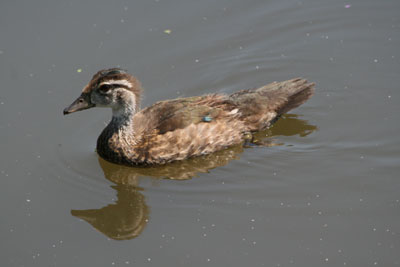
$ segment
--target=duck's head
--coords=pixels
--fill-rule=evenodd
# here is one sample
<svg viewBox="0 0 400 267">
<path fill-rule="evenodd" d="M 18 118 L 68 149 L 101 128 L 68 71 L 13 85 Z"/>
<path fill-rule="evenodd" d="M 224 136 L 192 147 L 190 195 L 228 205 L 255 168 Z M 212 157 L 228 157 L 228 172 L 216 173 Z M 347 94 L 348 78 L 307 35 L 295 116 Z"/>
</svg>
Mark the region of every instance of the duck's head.
<svg viewBox="0 0 400 267">
<path fill-rule="evenodd" d="M 84 88 L 80 96 L 69 106 L 63 110 L 64 115 L 94 107 L 107 107 L 112 108 L 114 115 L 123 114 L 128 112 L 131 113 L 135 113 L 138 108 L 140 103 L 141 85 L 137 79 L 123 70 L 118 68 L 113 68 L 111 69 L 102 70 L 96 73 L 88 84 Z"/>
</svg>

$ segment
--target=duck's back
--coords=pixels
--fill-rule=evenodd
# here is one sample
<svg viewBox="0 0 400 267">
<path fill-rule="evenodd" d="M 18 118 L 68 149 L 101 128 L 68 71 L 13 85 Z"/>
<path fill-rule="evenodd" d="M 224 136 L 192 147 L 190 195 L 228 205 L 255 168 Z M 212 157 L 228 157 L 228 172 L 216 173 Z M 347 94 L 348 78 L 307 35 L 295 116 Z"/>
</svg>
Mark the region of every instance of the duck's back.
<svg viewBox="0 0 400 267">
<path fill-rule="evenodd" d="M 302 79 L 294 79 L 278 83 L 272 83 L 257 89 L 243 90 L 231 95 L 216 94 L 178 99 L 159 102 L 137 113 L 133 119 L 137 141 L 135 145 L 135 163 L 156 164 L 164 163 L 200 155 L 211 153 L 242 142 L 244 133 L 266 129 L 282 114 L 304 103 L 313 93 L 313 85 Z"/>
</svg>

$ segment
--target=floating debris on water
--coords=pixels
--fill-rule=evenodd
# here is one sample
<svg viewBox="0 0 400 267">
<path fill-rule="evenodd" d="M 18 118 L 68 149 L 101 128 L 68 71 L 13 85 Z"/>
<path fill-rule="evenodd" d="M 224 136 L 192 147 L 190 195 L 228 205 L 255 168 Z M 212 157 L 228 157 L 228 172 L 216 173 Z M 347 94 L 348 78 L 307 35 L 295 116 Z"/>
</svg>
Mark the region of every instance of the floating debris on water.
<svg viewBox="0 0 400 267">
<path fill-rule="evenodd" d="M 78 71 L 76 72 L 81 73 L 82 71 L 82 69 L 80 68 L 76 70 Z"/>
<path fill-rule="evenodd" d="M 343 7 L 348 8 L 352 7 L 351 6 L 350 4 L 347 4 Z"/>
<path fill-rule="evenodd" d="M 164 33 L 169 34 L 173 33 L 172 32 L 170 29 L 166 29 L 165 31 L 164 29 Z"/>
</svg>

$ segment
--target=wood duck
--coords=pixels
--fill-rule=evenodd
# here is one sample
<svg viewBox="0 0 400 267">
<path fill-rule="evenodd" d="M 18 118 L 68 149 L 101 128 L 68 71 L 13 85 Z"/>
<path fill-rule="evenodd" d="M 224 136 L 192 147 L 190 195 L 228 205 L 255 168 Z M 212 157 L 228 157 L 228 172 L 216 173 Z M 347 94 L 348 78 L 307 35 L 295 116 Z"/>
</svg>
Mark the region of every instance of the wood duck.
<svg viewBox="0 0 400 267">
<path fill-rule="evenodd" d="M 112 109 L 112 118 L 110 122 L 98 137 L 96 150 L 99 155 L 106 160 L 114 163 L 133 166 L 163 164 L 170 162 L 207 154 L 244 142 L 254 132 L 264 130 L 271 126 L 281 115 L 302 104 L 314 94 L 314 83 L 309 83 L 304 79 L 298 78 L 280 82 L 274 82 L 256 89 L 241 90 L 230 95 L 220 94 L 213 94 L 162 101 L 158 102 L 147 108 L 139 110 L 142 89 L 139 81 L 124 70 L 115 68 L 98 71 L 84 88 L 80 96 L 68 107 L 64 109 L 64 115 L 94 107 L 107 107 Z"/>
</svg>

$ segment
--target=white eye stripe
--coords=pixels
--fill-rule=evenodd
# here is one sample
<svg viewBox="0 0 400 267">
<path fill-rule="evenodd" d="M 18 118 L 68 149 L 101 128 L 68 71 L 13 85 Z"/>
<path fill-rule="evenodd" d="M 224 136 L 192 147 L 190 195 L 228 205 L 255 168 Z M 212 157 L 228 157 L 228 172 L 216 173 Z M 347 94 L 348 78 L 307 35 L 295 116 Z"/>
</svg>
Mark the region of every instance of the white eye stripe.
<svg viewBox="0 0 400 267">
<path fill-rule="evenodd" d="M 105 85 L 123 85 L 129 87 L 127 88 L 131 88 L 132 86 L 132 85 L 129 81 L 125 80 L 107 80 L 109 81 L 102 82 L 99 86 L 107 84 Z"/>
</svg>

